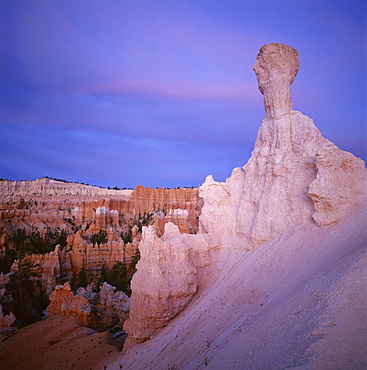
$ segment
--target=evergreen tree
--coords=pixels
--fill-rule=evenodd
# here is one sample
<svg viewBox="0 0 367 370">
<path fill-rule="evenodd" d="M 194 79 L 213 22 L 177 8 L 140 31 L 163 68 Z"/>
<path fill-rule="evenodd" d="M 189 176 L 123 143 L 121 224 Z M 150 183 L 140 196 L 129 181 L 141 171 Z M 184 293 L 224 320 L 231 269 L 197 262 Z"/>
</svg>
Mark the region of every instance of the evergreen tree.
<svg viewBox="0 0 367 370">
<path fill-rule="evenodd" d="M 107 272 L 105 267 L 103 266 L 102 265 L 101 271 L 101 275 L 99 279 L 98 278 L 97 287 L 98 292 L 100 288 L 100 287 L 103 283 L 107 281 Z"/>
<path fill-rule="evenodd" d="M 18 269 L 11 274 L 9 283 L 6 286 L 7 293 L 13 297 L 14 302 L 10 303 L 14 306 L 8 311 L 13 311 L 17 318 L 21 320 L 23 324 L 28 324 L 33 322 L 39 320 L 41 311 L 47 307 L 47 297 L 39 281 L 35 279 L 40 276 L 33 270 L 39 265 L 34 262 L 23 257 L 18 260 Z"/>
<path fill-rule="evenodd" d="M 111 285 L 115 287 L 116 287 L 117 290 L 124 291 L 127 295 L 130 291 L 129 284 L 129 280 L 127 277 L 127 270 L 123 263 L 121 261 L 117 261 L 113 266 L 107 273 L 107 277 L 106 281 Z"/>
<path fill-rule="evenodd" d="M 84 269 L 80 271 L 77 276 L 76 287 L 76 288 L 83 287 L 85 288 L 88 285 L 86 273 Z"/>
<path fill-rule="evenodd" d="M 138 249 L 136 249 L 135 254 L 132 256 L 131 261 L 129 267 L 129 272 L 130 280 L 136 271 L 136 266 L 138 262 L 140 259 L 140 250 Z"/>
<path fill-rule="evenodd" d="M 107 238 L 107 234 L 106 230 L 100 229 L 98 233 L 97 234 L 93 234 L 91 238 L 91 241 L 94 247 L 95 244 L 97 244 L 99 248 L 100 244 L 104 244 L 107 243 L 108 239 Z"/>
</svg>

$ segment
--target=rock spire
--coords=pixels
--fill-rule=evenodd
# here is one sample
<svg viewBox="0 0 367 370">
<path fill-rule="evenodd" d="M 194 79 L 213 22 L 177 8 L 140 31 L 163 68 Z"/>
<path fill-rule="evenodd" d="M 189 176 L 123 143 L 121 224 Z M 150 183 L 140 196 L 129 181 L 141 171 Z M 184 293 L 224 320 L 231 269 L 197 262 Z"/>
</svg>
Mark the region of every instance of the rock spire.
<svg viewBox="0 0 367 370">
<path fill-rule="evenodd" d="M 291 47 L 280 44 L 269 44 L 261 48 L 254 67 L 260 90 L 263 94 L 266 115 L 260 127 L 251 158 L 244 167 L 234 169 L 231 176 L 224 182 L 217 182 L 209 175 L 198 191 L 205 202 L 199 220 L 199 235 L 183 235 L 169 225 L 161 239 L 156 237 L 153 229 L 144 230 L 141 246 L 142 257 L 137 266 L 137 271 L 133 278 L 130 316 L 125 326 L 128 335 L 127 346 L 149 339 L 179 312 L 196 294 L 223 277 L 230 267 L 229 258 L 246 258 L 245 251 L 251 250 L 297 227 L 326 227 L 344 218 L 367 198 L 367 171 L 362 160 L 338 148 L 323 136 L 309 117 L 291 109 L 290 87 L 299 69 L 298 52 Z M 153 283 L 147 284 L 149 277 Z M 169 261 L 164 257 L 170 255 Z"/>
<path fill-rule="evenodd" d="M 299 65 L 298 52 L 290 46 L 278 43 L 271 43 L 263 46 L 260 50 L 253 68 L 255 72 L 260 92 L 264 95 L 264 105 L 267 118 L 278 119 L 290 113 L 292 107 L 290 90 L 290 86 L 293 82 L 299 70 Z"/>
</svg>

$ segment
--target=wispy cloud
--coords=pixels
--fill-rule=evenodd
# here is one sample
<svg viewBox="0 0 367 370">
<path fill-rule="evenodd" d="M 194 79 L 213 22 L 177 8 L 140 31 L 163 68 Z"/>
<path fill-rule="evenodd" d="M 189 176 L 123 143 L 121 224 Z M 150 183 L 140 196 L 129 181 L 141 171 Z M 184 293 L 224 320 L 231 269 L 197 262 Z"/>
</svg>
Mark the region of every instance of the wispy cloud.
<svg viewBox="0 0 367 370">
<path fill-rule="evenodd" d="M 266 0 L 255 2 L 219 1 L 212 2 L 194 1 L 80 1 L 13 0 L 1 3 L 0 85 L 1 101 L 1 177 L 23 178 L 48 175 L 108 185 L 133 186 L 139 183 L 167 186 L 179 186 L 185 178 L 199 184 L 209 172 L 222 179 L 230 174 L 232 168 L 246 163 L 263 116 L 262 97 L 258 90 L 252 69 L 259 47 L 268 42 L 285 42 L 298 49 L 301 60 L 301 69 L 292 87 L 294 107 L 311 116 L 324 135 L 346 150 L 367 158 L 365 140 L 366 72 L 365 67 L 364 2 L 357 0 L 348 3 L 319 1 L 274 3 Z"/>
</svg>

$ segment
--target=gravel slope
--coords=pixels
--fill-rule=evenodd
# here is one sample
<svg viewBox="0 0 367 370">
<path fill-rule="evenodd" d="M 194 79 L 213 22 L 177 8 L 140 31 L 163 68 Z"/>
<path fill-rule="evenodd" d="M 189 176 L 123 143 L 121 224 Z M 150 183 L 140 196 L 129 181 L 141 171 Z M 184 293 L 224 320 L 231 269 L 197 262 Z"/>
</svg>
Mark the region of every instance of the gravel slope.
<svg viewBox="0 0 367 370">
<path fill-rule="evenodd" d="M 222 271 L 213 287 L 204 292 L 199 292 L 182 313 L 151 340 L 131 348 L 107 368 L 148 369 L 197 369 L 201 368 L 224 369 L 262 369 L 266 368 L 279 369 L 289 368 L 312 369 L 367 369 L 367 299 L 366 288 L 367 244 L 367 207 L 361 207 L 336 225 L 320 228 L 311 225 L 289 230 L 274 240 L 251 252 L 233 251 L 227 253 L 227 270 Z"/>
</svg>

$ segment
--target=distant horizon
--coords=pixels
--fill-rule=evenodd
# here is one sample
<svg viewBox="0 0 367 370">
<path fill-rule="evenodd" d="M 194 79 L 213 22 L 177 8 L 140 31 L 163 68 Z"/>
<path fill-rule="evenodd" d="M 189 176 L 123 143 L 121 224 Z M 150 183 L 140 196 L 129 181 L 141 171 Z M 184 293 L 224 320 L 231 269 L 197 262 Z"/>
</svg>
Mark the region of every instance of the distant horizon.
<svg viewBox="0 0 367 370">
<path fill-rule="evenodd" d="M 88 186 L 100 188 L 108 190 L 133 190 L 137 187 L 139 186 L 143 186 L 144 188 L 161 189 L 195 189 L 199 187 L 197 186 L 188 186 L 166 187 L 161 187 L 159 186 L 155 187 L 149 186 L 145 186 L 141 184 L 137 184 L 134 188 L 130 187 L 107 186 L 103 186 L 75 181 L 71 181 L 64 179 L 60 179 L 47 176 L 44 176 L 39 178 L 33 179 L 26 179 L 14 180 L 10 179 L 0 178 L 0 181 L 19 182 L 34 182 L 38 180 L 44 179 L 48 179 L 59 182 L 64 183 L 71 184 L 75 184 Z"/>
<path fill-rule="evenodd" d="M 264 115 L 263 100 L 252 68 L 259 50 L 265 43 L 280 42 L 291 46 L 299 52 L 300 69 L 291 89 L 293 108 L 312 118 L 323 136 L 339 147 L 367 161 L 366 72 L 366 36 L 367 3 L 361 0 L 307 1 L 298 0 L 246 2 L 235 0 L 209 2 L 202 0 L 189 0 L 182 2 L 142 0 L 133 1 L 78 1 L 14 0 L 0 3 L 0 107 L 1 115 L 0 138 L 0 177 L 14 180 L 50 177 L 70 179 L 79 183 L 97 184 L 101 187 L 113 186 L 134 188 L 138 185 L 167 188 L 176 188 L 185 185 L 199 187 L 210 174 L 217 181 L 223 181 L 231 175 L 232 169 L 244 166 L 249 160 Z"/>
</svg>

